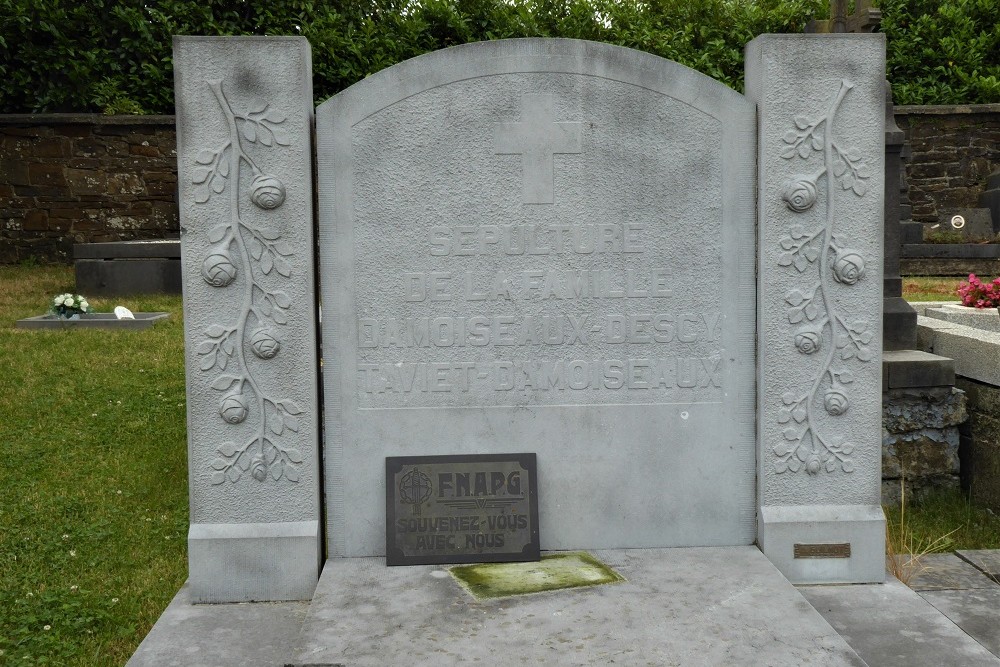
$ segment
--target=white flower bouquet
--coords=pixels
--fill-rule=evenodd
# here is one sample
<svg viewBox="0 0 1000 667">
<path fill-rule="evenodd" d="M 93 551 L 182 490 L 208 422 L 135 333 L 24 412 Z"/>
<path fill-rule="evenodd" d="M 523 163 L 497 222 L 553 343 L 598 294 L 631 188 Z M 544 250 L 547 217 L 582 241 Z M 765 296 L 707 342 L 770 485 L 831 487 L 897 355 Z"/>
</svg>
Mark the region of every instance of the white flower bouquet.
<svg viewBox="0 0 1000 667">
<path fill-rule="evenodd" d="M 90 311 L 90 306 L 85 296 L 67 293 L 55 296 L 50 310 L 53 315 L 64 319 L 68 319 Z"/>
</svg>

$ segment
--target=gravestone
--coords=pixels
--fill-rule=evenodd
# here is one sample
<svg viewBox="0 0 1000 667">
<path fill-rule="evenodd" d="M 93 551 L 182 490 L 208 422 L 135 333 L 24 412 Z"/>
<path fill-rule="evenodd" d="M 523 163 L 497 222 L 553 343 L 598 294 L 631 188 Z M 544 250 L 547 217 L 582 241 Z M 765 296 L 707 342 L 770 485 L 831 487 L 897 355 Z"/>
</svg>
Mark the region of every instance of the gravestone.
<svg viewBox="0 0 1000 667">
<path fill-rule="evenodd" d="M 582 41 L 529 39 L 477 43 L 428 54 L 370 76 L 322 104 L 316 112 L 319 300 L 322 310 L 322 367 L 316 362 L 311 226 L 309 55 L 303 39 L 175 38 L 192 501 L 191 590 L 195 601 L 308 598 L 318 576 L 320 548 L 332 562 L 385 556 L 385 457 L 536 453 L 541 550 L 757 545 L 792 582 L 882 581 L 884 522 L 879 504 L 884 39 L 881 35 L 763 36 L 748 45 L 746 97 L 683 66 L 632 50 Z M 323 441 L 315 386 L 323 377 Z"/>
</svg>

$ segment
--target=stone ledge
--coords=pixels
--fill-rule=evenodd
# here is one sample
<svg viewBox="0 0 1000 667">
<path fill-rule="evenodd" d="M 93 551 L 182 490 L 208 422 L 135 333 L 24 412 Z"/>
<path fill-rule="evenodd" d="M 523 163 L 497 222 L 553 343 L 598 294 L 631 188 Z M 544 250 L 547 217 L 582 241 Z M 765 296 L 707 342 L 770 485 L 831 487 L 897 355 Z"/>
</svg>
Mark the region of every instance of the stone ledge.
<svg viewBox="0 0 1000 667">
<path fill-rule="evenodd" d="M 994 332 L 922 316 L 918 316 L 918 344 L 926 351 L 952 358 L 954 362 L 954 371 L 956 375 L 980 381 L 991 385 L 1000 386 L 1000 332 Z"/>
<path fill-rule="evenodd" d="M 150 328 L 158 321 L 168 318 L 171 313 L 165 312 L 151 312 L 149 313 L 134 313 L 135 319 L 119 319 L 112 313 L 99 313 L 85 314 L 78 320 L 69 320 L 61 319 L 51 315 L 44 315 L 21 319 L 16 322 L 16 328 L 22 329 L 45 330 L 59 330 L 69 328 L 93 328 L 127 330 L 142 330 Z"/>
<path fill-rule="evenodd" d="M 1000 104 L 957 104 L 955 105 L 898 105 L 893 108 L 894 115 L 956 115 L 979 114 L 987 114 L 1000 113 Z"/>
<path fill-rule="evenodd" d="M 76 124 L 95 125 L 152 125 L 175 126 L 175 115 L 115 115 L 76 113 L 41 113 L 39 114 L 0 114 L 0 126 L 11 125 L 41 125 L 39 126 Z"/>
<path fill-rule="evenodd" d="M 953 359 L 917 350 L 883 351 L 882 363 L 883 391 L 904 388 L 945 386 L 953 386 L 955 381 L 955 371 Z"/>
</svg>

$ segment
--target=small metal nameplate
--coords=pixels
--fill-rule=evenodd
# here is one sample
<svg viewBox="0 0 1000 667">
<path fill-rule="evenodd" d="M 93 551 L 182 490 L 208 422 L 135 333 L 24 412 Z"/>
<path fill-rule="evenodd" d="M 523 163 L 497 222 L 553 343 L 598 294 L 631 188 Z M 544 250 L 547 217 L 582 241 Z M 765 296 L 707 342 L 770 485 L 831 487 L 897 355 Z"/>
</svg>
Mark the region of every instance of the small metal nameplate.
<svg viewBox="0 0 1000 667">
<path fill-rule="evenodd" d="M 395 457 L 386 457 L 386 565 L 535 561 L 540 558 L 536 478 L 536 455 L 518 454 Z"/>
<path fill-rule="evenodd" d="M 850 558 L 851 554 L 851 543 L 802 544 L 797 544 L 794 544 L 794 558 L 798 559 L 803 558 Z"/>
</svg>

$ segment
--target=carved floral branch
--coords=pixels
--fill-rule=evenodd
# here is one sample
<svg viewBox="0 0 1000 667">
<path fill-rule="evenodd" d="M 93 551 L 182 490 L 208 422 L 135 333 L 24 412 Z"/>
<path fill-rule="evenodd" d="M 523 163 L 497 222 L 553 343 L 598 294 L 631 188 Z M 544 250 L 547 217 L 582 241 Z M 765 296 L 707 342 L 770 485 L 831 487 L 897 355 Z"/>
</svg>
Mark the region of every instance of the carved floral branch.
<svg viewBox="0 0 1000 667">
<path fill-rule="evenodd" d="M 287 324 L 292 301 L 284 291 L 268 289 L 260 280 L 273 272 L 284 278 L 290 278 L 292 249 L 275 229 L 255 226 L 241 217 L 241 172 L 245 167 L 251 170 L 249 201 L 264 212 L 278 208 L 285 201 L 285 189 L 280 180 L 262 170 L 243 144 L 289 146 L 287 134 L 281 125 L 286 119 L 267 105 L 243 115 L 235 112 L 225 96 L 220 79 L 207 82 L 226 119 L 229 137 L 217 150 L 205 149 L 199 153 L 192 180 L 196 187 L 195 202 L 204 203 L 229 188 L 229 220 L 213 228 L 207 237 L 212 245 L 202 265 L 201 275 L 208 284 L 219 289 L 240 288 L 242 293 L 239 315 L 229 325 L 213 324 L 205 330 L 206 339 L 196 347 L 202 372 L 225 371 L 232 364 L 235 370 L 217 375 L 210 386 L 223 394 L 218 408 L 221 419 L 231 425 L 242 424 L 249 416 L 257 419 L 253 435 L 241 444 L 229 440 L 217 448 L 218 457 L 211 462 L 213 484 L 238 481 L 247 471 L 257 481 L 286 479 L 296 483 L 300 477 L 299 465 L 303 460 L 299 450 L 280 444 L 285 431 L 298 432 L 301 410 L 291 399 L 273 397 L 254 371 L 259 364 L 275 358 L 282 346 L 276 327 Z M 237 265 L 247 273 L 240 278 Z"/>
<path fill-rule="evenodd" d="M 845 247 L 834 234 L 836 192 L 849 190 L 857 197 L 865 196 L 871 172 L 858 149 L 840 147 L 833 135 L 834 116 L 854 84 L 843 79 L 837 96 L 826 113 L 812 118 L 801 114 L 794 119 L 795 128 L 785 134 L 781 158 L 808 160 L 815 151 L 822 154 L 822 166 L 810 173 L 793 177 L 783 187 L 782 197 L 788 209 L 802 215 L 816 205 L 821 178 L 825 184 L 826 200 L 825 221 L 811 230 L 800 224 L 791 225 L 779 244 L 783 251 L 778 260 L 780 266 L 793 267 L 800 275 L 813 270 L 815 276 L 803 287 L 789 291 L 785 298 L 788 322 L 798 327 L 793 334 L 794 347 L 803 355 L 816 355 L 821 361 L 809 389 L 803 393 L 787 392 L 781 397 L 783 406 L 778 413 L 778 423 L 784 425 L 783 440 L 773 447 L 776 473 L 796 472 L 803 468 L 810 474 L 840 470 L 849 473 L 855 469 L 851 457 L 855 445 L 821 432 L 817 411 L 822 409 L 833 418 L 842 417 L 850 407 L 849 386 L 854 380 L 852 372 L 839 364 L 854 359 L 865 364 L 874 356 L 868 346 L 873 338 L 867 322 L 850 320 L 839 311 L 831 295 L 831 281 L 850 287 L 865 277 L 865 260 L 861 252 Z"/>
</svg>

